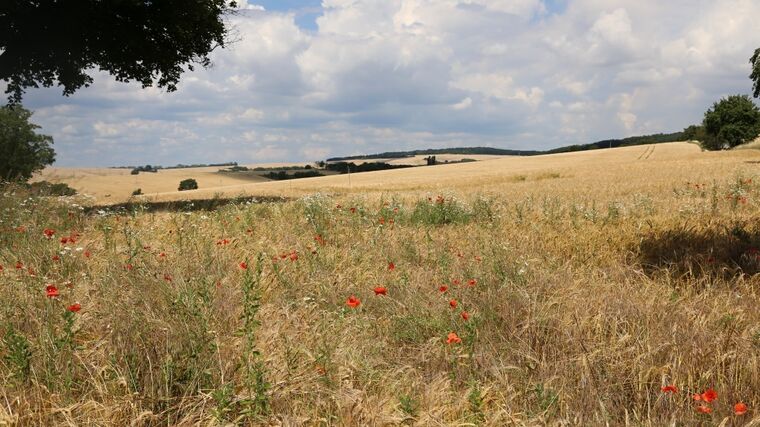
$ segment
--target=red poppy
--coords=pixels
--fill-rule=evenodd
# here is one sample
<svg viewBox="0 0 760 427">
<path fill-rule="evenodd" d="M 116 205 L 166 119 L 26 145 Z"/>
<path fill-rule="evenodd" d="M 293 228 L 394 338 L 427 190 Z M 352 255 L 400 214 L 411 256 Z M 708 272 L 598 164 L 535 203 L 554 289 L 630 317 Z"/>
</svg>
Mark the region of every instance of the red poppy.
<svg viewBox="0 0 760 427">
<path fill-rule="evenodd" d="M 342 208 L 341 204 L 336 204 L 336 209 L 340 209 Z"/>
<path fill-rule="evenodd" d="M 289 255 L 289 257 L 291 261 L 295 261 L 298 260 L 298 256 L 297 251 L 293 250 Z"/>
<path fill-rule="evenodd" d="M 81 305 L 78 303 L 74 303 L 67 308 L 68 311 L 76 313 L 80 311 L 81 309 Z"/>
<path fill-rule="evenodd" d="M 717 400 L 718 396 L 716 391 L 715 390 L 711 388 L 702 393 L 701 397 L 704 401 L 709 403 L 715 400 Z"/>
<path fill-rule="evenodd" d="M 50 298 L 54 298 L 59 296 L 60 295 L 58 290 L 56 286 L 52 285 L 47 285 L 46 288 L 46 296 Z"/>
<path fill-rule="evenodd" d="M 385 223 L 385 218 L 381 217 L 379 220 L 379 224 L 382 225 L 386 224 Z"/>
<path fill-rule="evenodd" d="M 248 264 L 245 262 L 240 262 L 239 265 L 240 268 L 246 270 L 244 269 L 248 269 Z"/>
<path fill-rule="evenodd" d="M 166 253 L 164 252 L 160 252 L 158 256 L 163 259 L 164 258 L 166 258 Z"/>
<path fill-rule="evenodd" d="M 700 405 L 696 407 L 697 412 L 704 414 L 708 414 L 712 412 L 712 408 L 709 407 L 705 405 Z"/>
<path fill-rule="evenodd" d="M 677 393 L 678 390 L 677 390 L 676 386 L 672 385 L 668 385 L 666 386 L 662 386 L 661 388 L 662 392 L 667 393 Z"/>
<path fill-rule="evenodd" d="M 58 255 L 54 255 L 52 258 L 52 260 L 56 262 L 60 261 L 60 256 Z"/>
<path fill-rule="evenodd" d="M 448 286 L 444 285 L 442 285 L 439 287 L 439 291 L 443 293 L 444 293 L 448 290 Z"/>
<path fill-rule="evenodd" d="M 347 299 L 346 304 L 347 305 L 352 308 L 357 308 L 361 303 L 359 299 L 352 295 Z"/>
<path fill-rule="evenodd" d="M 63 244 L 67 244 L 69 240 L 69 238 L 67 237 L 63 237 L 60 239 L 60 243 Z"/>
<path fill-rule="evenodd" d="M 449 304 L 452 309 L 454 309 L 456 308 L 458 304 L 456 300 L 454 299 L 453 299 L 449 301 Z"/>
<path fill-rule="evenodd" d="M 84 256 L 87 258 L 90 258 L 92 254 L 91 253 L 89 250 L 87 250 L 84 252 Z"/>
<path fill-rule="evenodd" d="M 468 285 L 471 286 L 471 287 L 476 285 L 477 284 L 477 280 L 475 279 L 471 279 L 468 281 Z"/>
<path fill-rule="evenodd" d="M 163 279 L 168 282 L 172 282 L 173 279 L 171 275 L 167 273 L 165 273 Z"/>
<path fill-rule="evenodd" d="M 462 320 L 468 321 L 470 317 L 469 313 L 465 311 L 464 310 L 461 314 L 461 317 L 464 319 Z"/>
<path fill-rule="evenodd" d="M 324 246 L 326 243 L 324 239 L 321 235 L 316 235 L 314 238 L 315 241 L 320 245 Z"/>
<path fill-rule="evenodd" d="M 18 270 L 20 270 L 24 268 L 23 263 L 19 261 L 17 261 L 16 265 L 15 263 L 15 268 Z"/>
<path fill-rule="evenodd" d="M 133 266 L 132 264 L 128 264 L 124 266 L 125 269 L 129 271 L 132 271 L 134 267 Z"/>
<path fill-rule="evenodd" d="M 454 332 L 450 332 L 447 337 L 447 344 L 458 344 L 462 342 L 461 338 Z"/>
<path fill-rule="evenodd" d="M 395 264 L 393 262 L 389 262 L 388 266 L 388 270 L 391 271 L 395 270 Z"/>
<path fill-rule="evenodd" d="M 745 415 L 748 409 L 747 405 L 741 402 L 734 404 L 734 411 L 735 415 Z"/>
<path fill-rule="evenodd" d="M 483 259 L 479 256 L 475 256 L 474 258 L 477 262 L 481 262 L 482 260 Z"/>
<path fill-rule="evenodd" d="M 700 401 L 702 400 L 702 396 L 699 394 L 694 394 L 692 397 L 692 399 L 696 401 Z"/>
<path fill-rule="evenodd" d="M 375 295 L 387 295 L 387 289 L 386 287 L 378 286 L 374 288 Z"/>
<path fill-rule="evenodd" d="M 461 284 L 461 280 L 457 279 L 455 279 L 451 282 L 455 285 L 459 285 Z"/>
<path fill-rule="evenodd" d="M 0 265 L 0 271 L 1 273 L 4 269 L 2 265 Z"/>
<path fill-rule="evenodd" d="M 44 234 L 46 238 L 50 239 L 51 238 L 55 235 L 55 231 L 52 229 L 44 229 L 43 234 Z"/>
<path fill-rule="evenodd" d="M 354 207 L 352 207 L 349 209 L 352 214 L 357 212 L 355 211 L 358 210 Z"/>
</svg>

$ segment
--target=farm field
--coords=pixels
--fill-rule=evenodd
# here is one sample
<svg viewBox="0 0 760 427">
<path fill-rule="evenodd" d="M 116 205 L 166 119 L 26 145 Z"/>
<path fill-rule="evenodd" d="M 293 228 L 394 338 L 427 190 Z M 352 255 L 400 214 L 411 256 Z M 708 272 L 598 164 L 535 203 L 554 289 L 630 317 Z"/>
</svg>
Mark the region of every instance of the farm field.
<svg viewBox="0 0 760 427">
<path fill-rule="evenodd" d="M 210 211 L 153 213 L 107 210 L 87 214 L 82 209 L 85 198 L 35 199 L 7 188 L 0 202 L 0 280 L 3 316 L 0 370 L 0 425 L 199 425 L 368 426 L 699 425 L 760 425 L 760 150 L 703 152 L 694 144 L 674 143 L 532 157 L 505 157 L 477 162 L 273 182 L 214 182 L 214 171 L 171 170 L 183 176 L 141 173 L 146 200 L 272 195 L 291 198 L 283 203 L 238 203 Z M 112 188 L 132 188 L 134 176 L 80 170 L 70 183 L 64 172 L 47 170 L 45 179 L 58 178 L 107 204 L 116 197 Z M 184 177 L 197 178 L 201 189 L 179 193 L 173 188 Z"/>
<path fill-rule="evenodd" d="M 249 183 L 256 177 L 242 178 L 234 175 L 217 173 L 222 167 L 185 168 L 177 169 L 162 169 L 154 173 L 142 172 L 137 175 L 130 175 L 130 169 L 100 168 L 60 168 L 50 167 L 45 169 L 35 177 L 35 180 L 46 180 L 52 182 L 65 182 L 80 193 L 84 193 L 92 196 L 101 203 L 116 203 L 126 201 L 133 191 L 139 188 L 144 194 L 157 193 L 176 192 L 180 181 L 187 178 L 195 178 L 201 188 L 211 189 L 227 186 Z M 268 181 L 264 178 L 259 178 L 260 181 Z"/>
<path fill-rule="evenodd" d="M 591 193 L 599 202 L 645 190 L 659 192 L 669 188 L 670 183 L 677 179 L 693 181 L 721 179 L 739 169 L 750 171 L 758 169 L 751 161 L 760 160 L 760 150 L 739 150 L 719 153 L 703 152 L 694 143 L 674 143 L 529 157 L 509 156 L 476 162 L 384 171 L 280 181 L 253 182 L 216 173 L 218 168 L 163 170 L 156 174 L 142 173 L 136 177 L 157 182 L 156 187 L 144 186 L 142 201 L 171 201 L 254 195 L 301 196 L 317 192 L 341 194 L 363 193 L 376 195 L 386 193 L 415 195 L 426 192 L 444 191 L 448 189 L 469 192 L 495 192 L 504 196 L 545 195 L 548 190 L 555 196 L 561 194 L 568 197 L 590 198 Z M 55 182 L 67 182 L 84 193 L 94 195 L 98 204 L 121 203 L 132 193 L 119 188 L 131 189 L 133 177 L 121 170 L 117 175 L 110 169 L 97 169 L 89 173 L 81 169 L 62 169 L 79 177 L 72 182 L 54 168 L 49 168 L 42 172 L 42 178 Z M 176 188 L 179 180 L 194 176 L 199 183 L 199 190 L 178 192 Z M 116 175 L 106 182 L 104 174 Z M 213 184 L 215 180 L 223 179 L 222 184 Z M 107 199 L 103 194 L 112 194 Z"/>
<path fill-rule="evenodd" d="M 128 168 L 68 168 L 48 167 L 35 176 L 34 181 L 64 182 L 79 192 L 93 197 L 95 202 L 102 204 L 113 204 L 125 202 L 129 199 L 133 191 L 139 188 L 151 200 L 206 197 L 210 194 L 226 194 L 237 191 L 251 183 L 270 183 L 270 180 L 257 175 L 262 172 L 240 173 L 218 173 L 228 167 L 209 167 L 161 169 L 154 173 L 142 172 L 137 175 L 131 175 Z M 426 155 L 400 159 L 373 159 L 367 161 L 378 162 L 387 162 L 394 165 L 424 165 Z M 468 156 L 456 155 L 438 155 L 439 161 L 458 161 L 465 158 L 481 161 L 501 158 L 501 156 L 477 155 Z M 202 191 L 191 193 L 177 191 L 178 183 L 186 178 L 195 178 Z M 262 167 L 271 168 L 299 166 L 303 163 L 265 163 L 261 164 L 240 165 L 251 168 Z M 333 171 L 320 171 L 329 176 Z M 282 184 L 289 188 L 292 183 L 286 182 Z"/>
<path fill-rule="evenodd" d="M 408 165 L 421 166 L 427 164 L 426 159 L 429 155 L 416 155 L 416 156 L 400 158 L 382 158 L 362 160 L 346 160 L 348 161 L 359 162 L 363 161 L 372 162 L 385 162 L 396 165 Z M 470 155 L 456 154 L 436 154 L 436 158 L 439 163 L 450 162 L 457 162 L 466 159 L 479 161 L 486 160 L 492 160 L 507 157 L 509 156 L 489 155 L 482 155 L 474 154 Z"/>
</svg>

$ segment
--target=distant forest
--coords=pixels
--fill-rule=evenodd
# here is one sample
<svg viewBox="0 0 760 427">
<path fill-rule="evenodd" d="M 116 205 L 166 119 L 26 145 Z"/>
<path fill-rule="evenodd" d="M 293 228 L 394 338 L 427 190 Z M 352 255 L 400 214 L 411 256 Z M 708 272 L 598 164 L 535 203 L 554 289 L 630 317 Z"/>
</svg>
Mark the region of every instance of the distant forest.
<svg viewBox="0 0 760 427">
<path fill-rule="evenodd" d="M 471 155 L 494 155 L 529 156 L 601 149 L 681 141 L 685 139 L 683 131 L 666 134 L 656 134 L 598 141 L 593 143 L 572 145 L 544 151 L 503 149 L 488 147 L 467 147 L 432 149 L 386 152 L 375 154 L 328 158 L 327 162 L 336 162 L 353 160 L 404 158 L 420 155 L 452 154 Z"/>
</svg>

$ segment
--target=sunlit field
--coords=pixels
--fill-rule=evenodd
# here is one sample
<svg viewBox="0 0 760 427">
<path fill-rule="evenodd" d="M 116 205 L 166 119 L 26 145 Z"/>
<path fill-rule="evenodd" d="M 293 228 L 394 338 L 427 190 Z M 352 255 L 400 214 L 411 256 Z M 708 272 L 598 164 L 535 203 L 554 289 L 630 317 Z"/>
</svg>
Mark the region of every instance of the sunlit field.
<svg viewBox="0 0 760 427">
<path fill-rule="evenodd" d="M 168 191 L 144 197 L 143 201 L 259 195 L 286 196 L 285 203 L 233 203 L 213 211 L 146 212 L 138 202 L 130 210 L 84 209 L 85 198 L 37 199 L 11 188 L 0 199 L 0 274 L 2 316 L 0 425 L 274 425 L 297 426 L 716 425 L 760 425 L 760 151 L 703 152 L 694 144 L 677 143 L 524 158 L 511 157 L 468 163 L 264 183 L 238 183 L 183 193 Z"/>
</svg>

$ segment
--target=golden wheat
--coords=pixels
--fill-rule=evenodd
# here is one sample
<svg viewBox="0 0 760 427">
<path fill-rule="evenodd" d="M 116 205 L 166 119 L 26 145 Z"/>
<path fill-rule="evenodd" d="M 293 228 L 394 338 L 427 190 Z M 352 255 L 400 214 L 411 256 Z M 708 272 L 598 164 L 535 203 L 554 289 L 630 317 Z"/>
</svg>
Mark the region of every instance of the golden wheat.
<svg viewBox="0 0 760 427">
<path fill-rule="evenodd" d="M 232 204 L 212 212 L 139 213 L 97 212 L 85 215 L 69 202 L 24 199 L 6 190 L 0 225 L 4 326 L 0 422 L 27 425 L 193 425 L 197 424 L 298 425 L 752 425 L 760 424 L 760 257 L 758 151 L 704 153 L 691 144 L 680 143 L 528 158 L 507 158 L 471 163 L 357 174 L 309 179 L 225 188 L 224 195 L 273 194 L 299 197 L 287 203 Z M 692 396 L 712 387 L 719 393 L 711 414 L 698 414 Z M 67 327 L 66 307 L 78 301 L 82 308 Z M 45 297 L 45 285 L 57 285 L 60 297 Z M 735 416 L 732 406 L 742 400 L 750 411 Z M 59 241 L 74 230 L 82 234 L 74 243 Z M 446 344 L 449 332 L 455 332 L 463 342 Z M 190 197 L 213 196 L 216 190 L 200 190 Z M 356 309 L 345 304 L 352 295 L 362 302 Z M 376 286 L 387 287 L 387 295 L 374 295 Z M 676 385 L 678 393 L 662 392 L 665 385 Z"/>
</svg>

